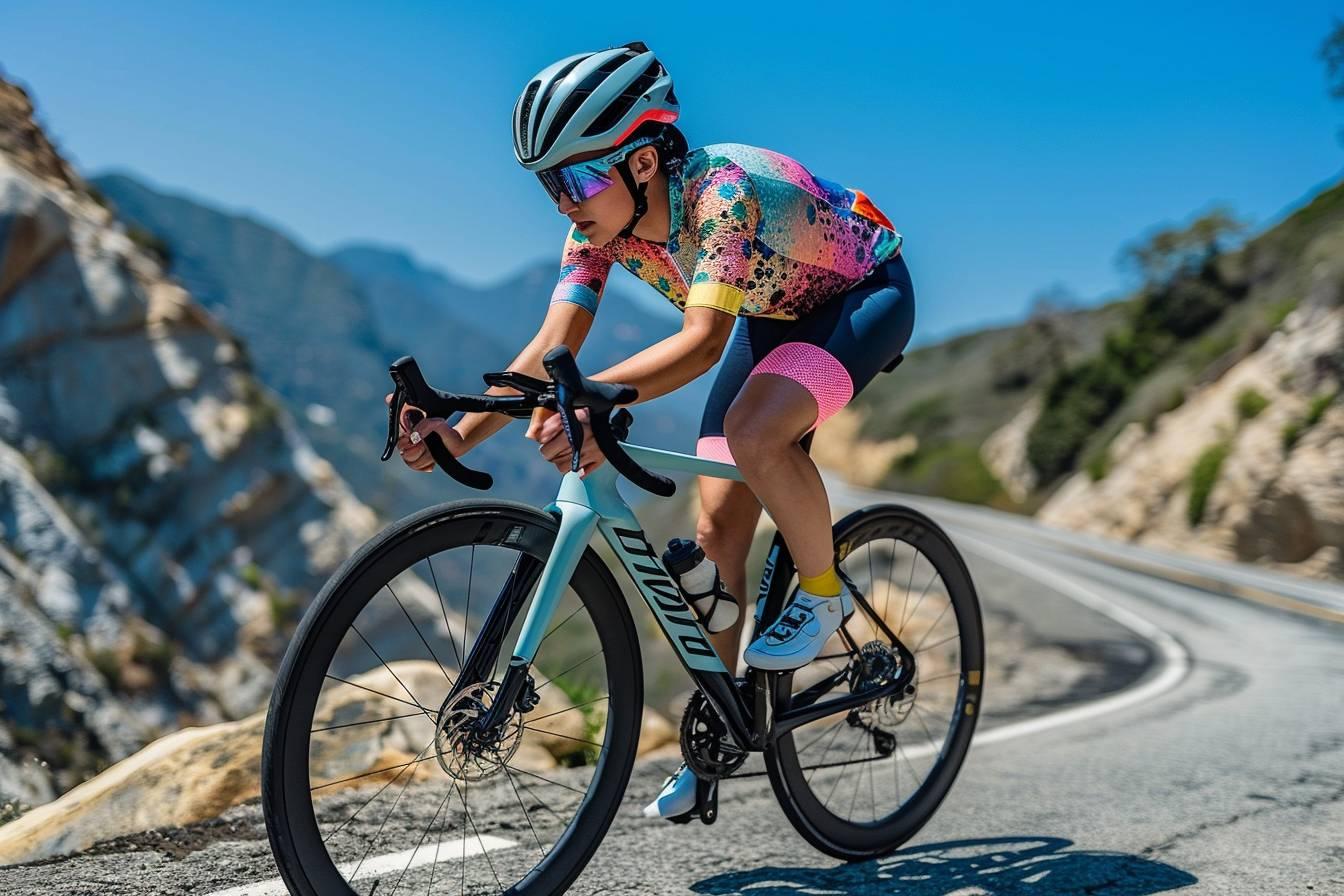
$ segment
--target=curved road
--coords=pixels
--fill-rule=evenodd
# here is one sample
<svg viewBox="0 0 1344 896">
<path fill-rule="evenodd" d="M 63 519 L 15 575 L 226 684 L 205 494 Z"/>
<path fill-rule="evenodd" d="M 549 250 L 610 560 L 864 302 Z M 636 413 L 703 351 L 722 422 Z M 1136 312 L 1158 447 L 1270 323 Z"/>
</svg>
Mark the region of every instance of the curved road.
<svg viewBox="0 0 1344 896">
<path fill-rule="evenodd" d="M 988 511 L 913 499 L 946 527 L 967 558 L 987 610 L 1002 608 L 1059 641 L 1090 644 L 1114 653 L 1120 666 L 1140 670 L 1111 695 L 1070 707 L 1034 705 L 1028 718 L 996 712 L 991 688 L 972 750 L 952 791 L 933 820 L 894 856 L 846 866 L 812 850 L 785 821 L 764 777 L 725 783 L 718 824 L 675 826 L 639 818 L 639 808 L 662 781 L 650 763 L 637 767 L 626 805 L 574 892 L 743 894 L 889 894 L 955 896 L 982 894 L 1344 894 L 1344 624 L 1330 620 L 1344 617 L 1344 589 L 1315 588 L 1322 612 L 1297 612 L 1206 591 L 1102 562 L 1094 545 L 1036 536 L 1029 522 Z M 164 839 L 140 838 L 137 850 L 107 849 L 34 866 L 0 869 L 0 891 L 29 894 L 267 893 L 276 874 L 257 806 L 237 807 L 217 822 Z M 901 497 L 828 483 L 837 511 Z M 1295 587 L 1287 578 L 1260 576 L 1255 586 L 1262 595 Z M 1168 561 L 1147 556 L 1150 572 Z"/>
</svg>

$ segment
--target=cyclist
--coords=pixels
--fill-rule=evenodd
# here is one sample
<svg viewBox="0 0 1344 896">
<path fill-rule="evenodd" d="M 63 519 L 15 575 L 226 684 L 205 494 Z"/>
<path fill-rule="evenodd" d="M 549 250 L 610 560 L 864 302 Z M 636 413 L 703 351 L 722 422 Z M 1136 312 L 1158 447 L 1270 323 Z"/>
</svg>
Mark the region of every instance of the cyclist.
<svg viewBox="0 0 1344 896">
<path fill-rule="evenodd" d="M 835 566 L 830 507 L 820 475 L 799 440 L 841 408 L 907 346 L 914 325 L 913 288 L 901 253 L 902 237 L 862 192 L 816 177 L 789 156 L 737 143 L 691 149 L 674 123 L 680 114 L 670 75 L 642 42 L 563 58 L 532 78 L 514 106 L 513 134 L 516 159 L 538 177 L 559 211 L 570 219 L 559 278 L 539 333 L 508 367 L 544 379 L 543 354 L 561 342 L 577 353 L 596 315 L 609 270 L 618 263 L 649 284 L 685 313 L 681 331 L 590 378 L 635 386 L 641 403 L 684 386 L 723 359 L 701 420 L 696 454 L 737 464 L 745 483 L 701 476 L 697 540 L 719 569 L 729 594 L 745 594 L 747 555 L 763 504 L 789 547 L 801 580 L 778 620 L 749 645 L 743 658 L 754 669 L 789 670 L 807 664 L 853 610 L 855 587 Z M 423 439 L 432 430 L 457 457 L 510 422 L 503 414 L 470 413 L 451 427 L 442 419 L 423 419 L 399 440 L 405 463 L 422 472 L 434 469 Z M 545 459 L 568 472 L 572 451 L 554 412 L 538 408 L 527 430 Z M 682 765 L 644 814 L 670 818 L 696 811 L 696 777 Z M 736 669 L 744 613 L 731 628 L 711 637 L 726 666 Z M 604 462 L 585 421 L 580 475 Z M 491 394 L 515 394 L 506 387 L 495 387 Z"/>
</svg>

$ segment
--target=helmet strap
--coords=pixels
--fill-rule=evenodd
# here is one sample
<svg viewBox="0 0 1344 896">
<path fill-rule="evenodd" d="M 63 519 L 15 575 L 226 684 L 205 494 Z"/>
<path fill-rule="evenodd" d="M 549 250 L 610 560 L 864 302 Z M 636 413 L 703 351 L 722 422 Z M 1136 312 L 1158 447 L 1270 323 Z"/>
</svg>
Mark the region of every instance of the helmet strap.
<svg viewBox="0 0 1344 896">
<path fill-rule="evenodd" d="M 640 220 L 648 210 L 648 205 L 646 196 L 647 182 L 637 184 L 629 168 L 629 159 L 627 158 L 617 167 L 621 177 L 635 204 L 634 214 L 626 226 L 618 235 L 623 238 L 630 237 Z"/>
</svg>

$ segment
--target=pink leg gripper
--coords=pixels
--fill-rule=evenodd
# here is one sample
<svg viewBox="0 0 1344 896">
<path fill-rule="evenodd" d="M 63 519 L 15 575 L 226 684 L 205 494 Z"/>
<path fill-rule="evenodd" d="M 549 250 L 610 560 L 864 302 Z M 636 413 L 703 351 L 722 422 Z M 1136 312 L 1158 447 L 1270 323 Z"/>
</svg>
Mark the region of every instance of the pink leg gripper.
<svg viewBox="0 0 1344 896">
<path fill-rule="evenodd" d="M 789 342 L 780 345 L 767 354 L 749 375 L 772 373 L 790 378 L 804 386 L 814 397 L 818 406 L 818 416 L 810 429 L 819 425 L 846 405 L 853 396 L 853 383 L 844 366 L 832 355 L 820 347 L 809 343 Z"/>
<path fill-rule="evenodd" d="M 696 455 L 702 457 L 735 465 L 725 436 L 706 436 L 699 439 L 696 446 Z"/>
</svg>

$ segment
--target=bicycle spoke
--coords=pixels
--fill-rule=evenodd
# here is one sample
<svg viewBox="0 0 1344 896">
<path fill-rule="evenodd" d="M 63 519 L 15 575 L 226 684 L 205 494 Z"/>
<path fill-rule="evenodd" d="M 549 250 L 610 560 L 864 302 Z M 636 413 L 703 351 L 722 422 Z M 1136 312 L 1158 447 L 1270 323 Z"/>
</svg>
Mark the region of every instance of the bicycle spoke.
<svg viewBox="0 0 1344 896">
<path fill-rule="evenodd" d="M 435 844 L 435 856 L 430 868 L 429 881 L 426 892 L 427 896 L 432 892 L 432 888 L 434 876 L 434 870 L 438 863 L 440 849 L 443 843 L 443 836 L 446 832 L 444 826 L 447 820 L 445 815 L 445 821 L 440 824 L 440 835 Z M 450 791 L 445 797 L 445 802 L 451 795 Z"/>
<path fill-rule="evenodd" d="M 572 612 L 563 620 L 558 624 L 552 627 L 543 637 L 538 646 L 538 650 L 552 634 L 572 619 L 579 613 L 587 609 L 582 603 L 578 608 Z"/>
<path fill-rule="evenodd" d="M 451 795 L 451 791 L 447 791 L 414 849 L 411 850 L 406 865 L 402 870 L 393 886 L 390 896 L 394 895 L 405 875 L 410 868 L 419 850 L 430 831 L 434 822 L 438 817 Z"/>
<path fill-rule="evenodd" d="M 369 843 L 349 879 L 354 880 L 358 875 L 360 868 L 379 838 L 387 823 L 415 776 L 414 771 L 402 786 L 387 813 L 374 835 L 373 839 Z"/>
<path fill-rule="evenodd" d="M 360 638 L 394 679 L 406 692 L 416 706 L 422 707 L 421 708 L 432 723 L 434 720 L 430 715 L 430 711 L 424 707 L 395 672 L 381 656 L 378 652 L 359 630 L 353 622 L 350 627 Z"/>
<path fill-rule="evenodd" d="M 829 805 L 831 799 L 834 795 L 836 789 L 840 781 L 843 780 L 843 776 L 837 775 L 831 791 L 826 799 L 823 803 Z M 842 765 L 848 765 L 852 763 L 853 757 L 861 741 L 859 737 L 851 749 L 846 760 Z"/>
<path fill-rule="evenodd" d="M 903 619 L 900 627 L 897 632 L 898 637 L 904 633 L 904 626 L 906 622 L 913 620 L 928 591 L 934 580 L 940 577 L 937 568 L 922 590 L 920 596 L 915 605 L 911 610 L 910 615 L 907 619 Z"/>
<path fill-rule="evenodd" d="M 309 788 L 313 792 L 351 781 L 360 779 L 396 769 L 403 769 L 408 766 L 417 764 L 435 758 L 433 757 L 416 758 L 408 762 L 383 768 Z"/>
<path fill-rule="evenodd" d="M 426 562 L 430 570 L 431 576 L 439 601 L 449 641 L 459 668 L 461 669 L 463 665 L 462 659 L 456 648 L 447 614 L 446 603 L 443 597 L 437 581 L 437 578 L 431 557 L 427 557 Z M 466 632 L 464 627 L 463 635 L 464 639 L 463 649 L 465 653 L 465 646 Z M 473 562 L 474 560 L 474 544 L 473 547 Z"/>
<path fill-rule="evenodd" d="M 441 662 L 424 636 L 419 626 L 410 615 L 389 582 L 384 587 L 388 590 L 410 624 L 449 684 L 450 688 L 454 686 L 454 680 L 449 675 Z M 451 644 L 451 629 L 449 629 L 449 636 Z M 461 664 L 459 659 L 459 669 Z"/>
<path fill-rule="evenodd" d="M 359 689 L 367 691 L 390 700 L 417 708 L 420 712 L 412 715 L 425 714 L 430 712 L 428 708 L 416 702 L 412 702 L 392 696 L 368 687 L 325 672 L 324 677 L 328 678 Z"/>
<path fill-rule="evenodd" d="M 465 795 L 469 783 L 464 781 L 461 790 L 459 794 L 463 801 L 465 816 L 468 822 L 476 836 L 482 853 L 485 857 L 497 884 L 502 890 L 503 886 L 483 841 L 474 820 L 471 815 Z M 454 783 L 455 790 L 458 786 Z"/>
<path fill-rule="evenodd" d="M 915 653 L 926 652 L 949 642 L 960 638 L 960 633 L 957 632 L 939 641 L 925 647 L 919 651 L 914 651 Z M 925 681 L 928 681 L 936 680 L 931 678 Z M 942 678 L 947 676 L 938 676 Z"/>
<path fill-rule="evenodd" d="M 511 774 L 506 770 L 506 776 L 514 793 L 519 806 L 522 810 L 529 827 L 532 832 L 537 843 L 539 852 L 545 858 L 545 851 L 525 805 L 522 800 L 515 783 Z"/>
<path fill-rule="evenodd" d="M 524 724 L 524 729 L 549 736 L 559 737 L 568 740 L 593 746 L 602 749 L 604 745 L 588 740 L 574 737 L 545 729 L 535 728 Z"/>
<path fill-rule="evenodd" d="M 586 791 L 577 789 L 573 787 L 554 781 L 533 772 L 506 763 L 504 767 L 513 771 L 533 777 L 551 785 L 575 792 L 581 795 L 585 795 Z"/>
<path fill-rule="evenodd" d="M 916 653 L 920 652 L 920 648 L 945 615 L 952 605 L 950 600 L 926 631 L 921 639 L 911 653 Z M 955 632 L 951 637 L 955 638 L 959 635 Z M 948 638 L 943 641 L 938 643 L 945 643 Z"/>
<path fill-rule="evenodd" d="M 543 715 L 535 717 L 529 717 L 529 721 L 535 722 L 563 714 L 569 712 L 575 711 L 602 701 L 611 699 L 609 694 L 604 696 L 568 707 L 568 708 Z"/>
<path fill-rule="evenodd" d="M 517 783 L 522 786 L 539 805 L 553 816 L 564 825 L 570 823 L 561 816 L 536 794 L 536 792 L 529 786 L 525 780 L 519 779 Z M 505 765 L 506 774 L 515 770 Z"/>
<path fill-rule="evenodd" d="M 399 771 L 397 775 L 387 782 L 356 809 L 354 813 L 348 818 L 322 838 L 324 844 L 348 825 L 358 816 L 360 812 L 370 804 L 400 777 L 401 771 Z M 422 761 L 426 761 L 430 757 L 420 758 L 426 749 L 433 744 L 433 739 L 431 742 L 417 754 L 417 759 L 400 768 L 404 772 L 404 768 Z"/>
<path fill-rule="evenodd" d="M 417 712 L 396 716 L 346 723 L 310 729 L 310 733 L 316 733 L 382 722 L 393 721 L 408 718 L 415 718 L 421 716 L 422 712 Z"/>
<path fill-rule="evenodd" d="M 602 649 L 599 650 L 561 672 L 549 678 L 544 682 L 534 688 L 534 692 L 538 692 L 557 679 L 562 677 L 587 662 L 602 654 Z"/>
<path fill-rule="evenodd" d="M 908 605 L 909 597 L 912 592 L 912 588 L 915 569 L 919 558 L 921 554 L 918 549 L 912 545 L 914 552 L 911 562 L 910 574 L 904 594 L 900 619 L 903 621 L 905 617 L 905 612 Z M 901 632 L 901 627 L 898 627 L 898 637 Z"/>
</svg>

